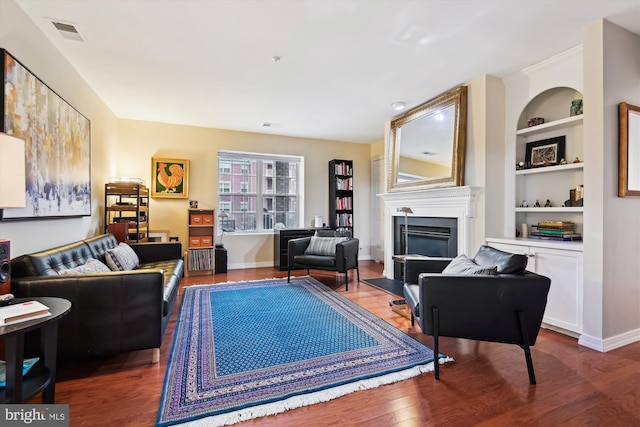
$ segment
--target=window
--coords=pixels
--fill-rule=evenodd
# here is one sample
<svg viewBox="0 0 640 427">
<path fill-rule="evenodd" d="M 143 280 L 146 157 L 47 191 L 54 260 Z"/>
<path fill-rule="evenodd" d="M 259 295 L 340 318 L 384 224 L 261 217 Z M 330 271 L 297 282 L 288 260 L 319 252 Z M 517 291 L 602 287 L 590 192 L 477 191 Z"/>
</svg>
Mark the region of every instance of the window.
<svg viewBox="0 0 640 427">
<path fill-rule="evenodd" d="M 303 158 L 296 156 L 282 156 L 239 152 L 219 151 L 218 156 L 219 184 L 218 209 L 228 213 L 227 224 L 232 224 L 235 231 L 259 232 L 272 230 L 276 227 L 283 226 L 289 228 L 299 228 L 303 214 L 300 208 L 301 193 L 303 174 Z"/>
</svg>

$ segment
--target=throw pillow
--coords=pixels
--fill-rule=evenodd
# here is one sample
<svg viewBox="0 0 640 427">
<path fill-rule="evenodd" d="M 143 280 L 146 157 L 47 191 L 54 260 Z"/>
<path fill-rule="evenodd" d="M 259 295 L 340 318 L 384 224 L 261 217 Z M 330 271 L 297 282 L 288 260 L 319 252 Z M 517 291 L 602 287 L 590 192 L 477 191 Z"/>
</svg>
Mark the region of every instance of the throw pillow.
<svg viewBox="0 0 640 427">
<path fill-rule="evenodd" d="M 497 266 L 480 266 L 463 254 L 461 254 L 452 260 L 442 272 L 444 274 L 480 275 L 493 275 L 497 274 Z"/>
<path fill-rule="evenodd" d="M 60 275 L 73 275 L 86 274 L 97 273 L 110 272 L 111 270 L 104 264 L 97 259 L 89 258 L 85 264 L 73 268 L 62 270 L 57 273 Z"/>
<path fill-rule="evenodd" d="M 123 242 L 121 242 L 116 248 L 108 249 L 105 253 L 105 259 L 107 264 L 111 269 L 113 271 L 123 271 L 132 270 L 139 265 L 139 259 L 137 255 L 129 245 Z"/>
<path fill-rule="evenodd" d="M 344 237 L 320 237 L 312 236 L 310 243 L 306 250 L 305 249 L 305 254 L 312 255 L 331 256 L 335 256 L 336 250 L 336 244 L 349 240 Z"/>
</svg>

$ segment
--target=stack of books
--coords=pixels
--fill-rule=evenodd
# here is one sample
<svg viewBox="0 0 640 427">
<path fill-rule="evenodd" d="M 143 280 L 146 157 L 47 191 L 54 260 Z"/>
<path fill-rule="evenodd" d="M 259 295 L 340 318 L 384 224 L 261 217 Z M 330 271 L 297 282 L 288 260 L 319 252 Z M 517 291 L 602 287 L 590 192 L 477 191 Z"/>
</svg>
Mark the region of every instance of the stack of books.
<svg viewBox="0 0 640 427">
<path fill-rule="evenodd" d="M 582 239 L 580 233 L 575 233 L 574 222 L 564 221 L 541 221 L 535 226 L 536 231 L 530 233 L 529 238 L 546 240 L 565 241 L 581 241 Z"/>
<path fill-rule="evenodd" d="M 49 308 L 45 305 L 37 301 L 25 301 L 27 302 L 16 303 L 16 304 L 0 307 L 0 326 L 31 320 L 44 317 L 51 315 Z"/>
</svg>

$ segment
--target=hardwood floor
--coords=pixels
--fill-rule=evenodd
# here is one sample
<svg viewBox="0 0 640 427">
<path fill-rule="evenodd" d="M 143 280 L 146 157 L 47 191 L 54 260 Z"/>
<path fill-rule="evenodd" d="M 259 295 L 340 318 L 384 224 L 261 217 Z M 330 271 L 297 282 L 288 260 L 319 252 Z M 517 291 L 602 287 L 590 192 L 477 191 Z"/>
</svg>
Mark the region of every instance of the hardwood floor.
<svg viewBox="0 0 640 427">
<path fill-rule="evenodd" d="M 529 384 L 523 352 L 518 346 L 447 338 L 441 338 L 441 351 L 456 360 L 441 367 L 441 381 L 436 381 L 431 373 L 375 389 L 360 391 L 331 401 L 237 424 L 243 426 L 397 426 L 407 427 L 437 425 L 474 426 L 548 425 L 579 426 L 640 426 L 640 342 L 606 353 L 597 352 L 578 345 L 577 340 L 548 330 L 542 330 L 532 351 L 538 385 Z M 151 349 L 59 367 L 55 402 L 70 404 L 71 426 L 152 426 L 155 422 L 179 309 L 176 305 L 163 341 L 160 363 L 151 365 Z M 312 272 L 314 277 L 419 340 L 431 346 L 431 337 L 424 336 L 417 327 L 412 329 L 408 320 L 390 309 L 388 302 L 396 297 L 364 283 L 355 282 L 352 275 L 348 293 L 336 273 Z M 286 277 L 286 273 L 270 268 L 244 270 L 231 270 L 226 274 L 182 279 L 180 297 L 184 286 L 275 277 Z M 361 278 L 381 277 L 382 266 L 373 261 L 360 262 Z M 38 398 L 30 403 L 41 403 Z"/>
</svg>

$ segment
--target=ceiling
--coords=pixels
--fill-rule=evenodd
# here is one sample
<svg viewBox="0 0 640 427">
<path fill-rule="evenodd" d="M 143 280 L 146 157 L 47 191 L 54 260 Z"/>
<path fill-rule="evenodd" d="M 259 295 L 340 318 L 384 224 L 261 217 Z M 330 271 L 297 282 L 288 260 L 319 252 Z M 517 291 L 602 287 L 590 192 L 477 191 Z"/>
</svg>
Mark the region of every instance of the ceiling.
<svg viewBox="0 0 640 427">
<path fill-rule="evenodd" d="M 517 1 L 439 0 L 408 1 L 336 0 L 90 0 L 15 0 L 117 117 L 243 131 L 363 143 L 379 142 L 384 136 L 384 123 L 399 113 L 391 109 L 392 102 L 405 101 L 408 109 L 484 74 L 504 76 L 581 44 L 583 27 L 603 17 L 640 35 L 640 0 L 521 0 Z M 52 21 L 74 25 L 83 41 L 65 39 L 53 25 Z"/>
</svg>

